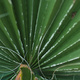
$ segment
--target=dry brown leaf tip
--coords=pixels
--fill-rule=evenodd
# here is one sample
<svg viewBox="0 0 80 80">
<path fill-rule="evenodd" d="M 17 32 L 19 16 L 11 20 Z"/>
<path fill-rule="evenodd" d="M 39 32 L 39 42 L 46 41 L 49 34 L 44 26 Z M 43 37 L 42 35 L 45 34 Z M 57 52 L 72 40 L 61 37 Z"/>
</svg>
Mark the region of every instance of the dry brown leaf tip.
<svg viewBox="0 0 80 80">
<path fill-rule="evenodd" d="M 16 77 L 15 80 L 21 80 L 21 76 L 22 72 L 20 71 Z"/>
<path fill-rule="evenodd" d="M 36 76 L 34 80 L 38 80 L 38 78 Z"/>
<path fill-rule="evenodd" d="M 76 1 L 77 0 L 73 0 L 73 5 Z"/>
</svg>

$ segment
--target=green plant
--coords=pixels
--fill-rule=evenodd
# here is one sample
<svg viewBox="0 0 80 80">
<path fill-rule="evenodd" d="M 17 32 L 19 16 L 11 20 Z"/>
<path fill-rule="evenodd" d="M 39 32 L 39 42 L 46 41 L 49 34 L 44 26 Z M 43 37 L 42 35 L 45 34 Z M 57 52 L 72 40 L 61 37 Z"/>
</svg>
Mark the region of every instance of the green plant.
<svg viewBox="0 0 80 80">
<path fill-rule="evenodd" d="M 79 80 L 80 78 L 80 0 L 0 0 L 0 80 L 16 80 L 14 79 L 18 77 L 21 78 L 23 80 L 38 80 L 64 80 Z"/>
</svg>

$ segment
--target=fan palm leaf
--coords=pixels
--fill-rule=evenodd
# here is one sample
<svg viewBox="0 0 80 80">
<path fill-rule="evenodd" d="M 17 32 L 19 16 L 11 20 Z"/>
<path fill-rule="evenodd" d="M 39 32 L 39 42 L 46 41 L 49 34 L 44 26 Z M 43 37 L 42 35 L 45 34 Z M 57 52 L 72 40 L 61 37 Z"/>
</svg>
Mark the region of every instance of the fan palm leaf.
<svg viewBox="0 0 80 80">
<path fill-rule="evenodd" d="M 80 78 L 80 0 L 0 0 L 0 80 L 38 80 L 79 80 Z"/>
</svg>

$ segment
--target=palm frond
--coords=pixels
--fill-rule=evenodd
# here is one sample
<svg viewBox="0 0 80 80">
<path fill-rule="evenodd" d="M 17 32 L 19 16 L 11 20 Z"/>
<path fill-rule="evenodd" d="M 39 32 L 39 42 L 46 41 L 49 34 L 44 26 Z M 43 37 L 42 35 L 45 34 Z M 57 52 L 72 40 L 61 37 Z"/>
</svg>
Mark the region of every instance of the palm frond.
<svg viewBox="0 0 80 80">
<path fill-rule="evenodd" d="M 22 80 L 30 80 L 32 74 L 32 80 L 35 79 L 35 80 L 38 78 L 40 80 L 79 80 L 80 78 L 80 33 L 80 0 L 0 0 L 0 80 L 15 80 L 16 77 L 21 68 L 22 72 Z M 20 67 L 22 64 L 26 64 L 29 68 L 23 68 L 25 67 L 20 68 Z M 36 75 L 37 78 L 35 78 Z"/>
</svg>

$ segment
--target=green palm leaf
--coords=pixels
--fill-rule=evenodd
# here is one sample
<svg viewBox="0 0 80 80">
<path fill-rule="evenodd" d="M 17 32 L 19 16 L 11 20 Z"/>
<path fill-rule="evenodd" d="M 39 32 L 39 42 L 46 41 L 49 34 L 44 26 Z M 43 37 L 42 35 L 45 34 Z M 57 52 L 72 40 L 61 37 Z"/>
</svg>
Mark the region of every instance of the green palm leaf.
<svg viewBox="0 0 80 80">
<path fill-rule="evenodd" d="M 20 80 L 55 80 L 79 80 L 80 78 L 80 0 L 0 0 L 0 80 L 13 80 L 18 79 L 18 77 L 22 79 Z M 23 65 L 22 67 L 20 66 Z"/>
</svg>

